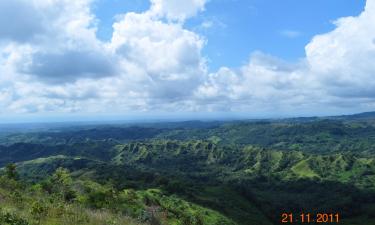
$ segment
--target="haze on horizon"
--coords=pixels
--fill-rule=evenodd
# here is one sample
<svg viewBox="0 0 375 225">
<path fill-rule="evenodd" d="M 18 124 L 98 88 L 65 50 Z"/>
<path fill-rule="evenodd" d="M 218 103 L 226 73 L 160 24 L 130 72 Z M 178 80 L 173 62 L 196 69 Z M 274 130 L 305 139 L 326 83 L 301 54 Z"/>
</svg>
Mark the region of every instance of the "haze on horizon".
<svg viewBox="0 0 375 225">
<path fill-rule="evenodd" d="M 100 0 L 5 0 L 0 2 L 0 119 L 7 122 L 22 121 L 59 121 L 118 118 L 204 118 L 253 118 L 339 115 L 375 110 L 375 63 L 375 0 L 350 0 L 344 5 L 338 0 L 299 1 L 295 0 L 275 1 L 185 0 L 181 1 L 165 0 L 110 1 Z"/>
</svg>

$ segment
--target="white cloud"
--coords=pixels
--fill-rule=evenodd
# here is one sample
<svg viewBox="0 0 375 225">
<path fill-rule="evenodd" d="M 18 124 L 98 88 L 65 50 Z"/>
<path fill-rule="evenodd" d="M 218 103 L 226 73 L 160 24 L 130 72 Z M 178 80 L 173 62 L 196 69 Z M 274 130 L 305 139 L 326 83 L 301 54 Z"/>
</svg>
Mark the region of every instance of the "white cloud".
<svg viewBox="0 0 375 225">
<path fill-rule="evenodd" d="M 267 112 L 325 110 L 352 108 L 363 109 L 373 109 L 375 94 L 375 63 L 375 32 L 372 28 L 375 23 L 375 0 L 368 0 L 365 11 L 359 16 L 340 19 L 335 23 L 337 27 L 331 32 L 316 36 L 306 47 L 306 57 L 295 63 L 286 62 L 273 56 L 258 52 L 252 54 L 248 62 L 238 69 L 223 67 L 216 72 L 208 73 L 205 58 L 201 55 L 206 42 L 205 38 L 184 27 L 184 21 L 204 10 L 206 1 L 200 0 L 180 1 L 152 0 L 150 9 L 142 13 L 134 13 L 130 12 L 118 17 L 118 21 L 113 26 L 114 30 L 112 39 L 105 43 L 96 38 L 96 19 L 90 9 L 92 0 L 19 0 L 11 1 L 0 1 L 0 26 L 0 113 L 5 114 L 32 112 L 54 112 L 58 113 L 77 112 L 180 111 L 226 111 Z M 2 13 L 5 8 L 14 12 L 12 20 L 19 21 L 12 27 L 6 23 Z M 17 20 L 16 14 L 31 15 L 28 20 Z M 289 36 L 297 35 L 289 32 Z"/>
<path fill-rule="evenodd" d="M 46 27 L 44 26 L 42 13 L 38 10 L 36 6 L 32 1 L 15 0 L 13 1 L 0 1 L 0 39 L 4 39 L 16 41 L 21 42 L 28 41 L 36 37 L 39 33 L 44 31 Z"/>
<path fill-rule="evenodd" d="M 312 72 L 317 79 L 329 90 L 331 94 L 344 97 L 375 97 L 375 81 L 374 77 L 375 73 L 375 46 L 374 42 L 375 36 L 375 30 L 371 28 L 375 25 L 375 0 L 368 0 L 365 11 L 358 17 L 350 17 L 342 18 L 336 21 L 337 28 L 331 32 L 313 37 L 313 39 L 306 47 L 306 57 Z"/>
<path fill-rule="evenodd" d="M 96 41 L 95 33 L 94 20 L 95 16 L 90 13 L 90 8 L 91 0 L 77 0 L 73 1 L 63 0 L 6 0 L 0 2 L 0 39 L 7 39 L 8 41 L 31 42 L 53 42 L 49 44 L 59 44 L 63 43 L 63 39 L 67 38 L 72 40 Z"/>
<path fill-rule="evenodd" d="M 94 50 L 89 50 L 79 49 L 77 50 L 65 49 L 58 52 L 46 52 L 38 51 L 28 56 L 29 61 L 25 60 L 19 62 L 18 69 L 19 72 L 29 74 L 33 76 L 37 76 L 40 80 L 50 83 L 62 83 L 74 81 L 85 77 L 96 78 L 98 77 L 115 75 L 117 71 L 115 63 L 117 61 L 115 57 L 105 53 Z"/>
<path fill-rule="evenodd" d="M 186 20 L 186 19 L 194 16 L 199 12 L 204 10 L 204 7 L 207 2 L 207 0 L 181 0 L 177 1 L 173 0 L 151 0 L 151 8 L 149 12 L 148 13 L 154 16 L 167 18 L 169 20 L 173 20 L 182 21 Z"/>
<path fill-rule="evenodd" d="M 205 59 L 200 54 L 206 40 L 198 35 L 183 28 L 183 20 L 204 9 L 204 2 L 184 2 L 187 11 L 168 1 L 154 1 L 151 9 L 143 13 L 128 13 L 120 17 L 114 25 L 113 39 L 106 44 L 96 39 L 96 19 L 90 10 L 91 0 L 70 1 L 66 0 L 37 0 L 31 1 L 17 0 L 15 9 L 24 6 L 43 19 L 35 21 L 39 28 L 29 34 L 28 38 L 15 38 L 16 33 L 9 33 L 6 29 L 0 36 L 5 41 L 1 60 L 0 72 L 8 76 L 0 78 L 1 99 L 3 104 L 2 113 L 13 112 L 87 112 L 141 110 L 141 111 L 167 108 L 177 102 L 189 101 L 192 93 L 202 81 L 206 73 Z M 162 17 L 173 21 L 166 22 Z M 27 3 L 34 7 L 26 7 Z M 21 23 L 20 28 L 27 25 Z M 157 7 L 160 11 L 155 11 Z"/>
<path fill-rule="evenodd" d="M 34 0 L 30 1 L 22 0 L 16 0 L 14 1 L 2 1 L 0 7 L 0 40 L 3 39 L 3 43 L 8 52 L 18 57 L 14 62 L 14 66 L 18 73 L 23 74 L 28 74 L 43 81 L 50 82 L 58 82 L 73 81 L 82 77 L 96 77 L 113 75 L 114 67 L 109 61 L 116 61 L 115 57 L 111 56 L 104 47 L 104 44 L 96 39 L 95 17 L 90 11 L 91 0 L 78 0 L 74 1 L 62 0 Z M 9 18 L 3 18 L 9 14 L 11 20 L 17 24 L 7 23 Z"/>
<path fill-rule="evenodd" d="M 124 15 L 123 19 L 114 24 L 114 33 L 110 47 L 125 61 L 124 70 L 125 74 L 137 74 L 138 78 L 137 85 L 142 86 L 142 91 L 150 91 L 150 97 L 161 98 L 177 99 L 181 97 L 190 96 L 192 91 L 197 87 L 204 77 L 205 71 L 205 62 L 201 55 L 201 51 L 204 44 L 204 40 L 196 34 L 183 28 L 181 24 L 167 23 L 154 19 L 145 14 L 128 13 Z"/>
<path fill-rule="evenodd" d="M 248 64 L 237 70 L 224 67 L 217 72 L 209 75 L 209 79 L 196 92 L 198 99 L 216 109 L 222 109 L 224 105 L 227 110 L 236 111 L 241 110 L 248 111 L 259 110 L 264 112 L 276 110 L 327 112 L 339 109 L 345 110 L 374 110 L 375 90 L 375 43 L 375 30 L 370 28 L 375 25 L 375 0 L 368 0 L 365 10 L 360 16 L 341 18 L 335 22 L 337 27 L 331 32 L 315 36 L 311 42 L 306 46 L 306 57 L 296 64 L 289 64 L 273 57 L 258 53 L 253 54 Z"/>
<path fill-rule="evenodd" d="M 305 64 L 302 62 L 298 64 L 291 64 L 271 56 L 256 51 L 251 57 L 248 64 L 237 70 L 230 69 L 225 67 L 221 68 L 218 72 L 210 74 L 208 80 L 197 90 L 196 94 L 197 98 L 206 104 L 210 104 L 213 108 L 213 111 L 216 107 L 222 111 L 224 105 L 228 111 L 251 111 L 256 108 L 265 109 L 278 109 L 286 105 L 298 103 L 306 98 L 306 95 L 310 95 L 313 90 L 304 90 L 308 78 L 301 75 L 306 73 Z"/>
</svg>

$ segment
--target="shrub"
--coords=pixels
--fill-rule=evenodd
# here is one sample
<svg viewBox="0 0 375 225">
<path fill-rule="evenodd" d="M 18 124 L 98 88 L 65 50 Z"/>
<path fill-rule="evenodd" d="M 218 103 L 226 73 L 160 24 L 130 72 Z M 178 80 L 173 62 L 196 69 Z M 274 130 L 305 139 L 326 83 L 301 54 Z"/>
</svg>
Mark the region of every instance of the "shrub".
<svg viewBox="0 0 375 225">
<path fill-rule="evenodd" d="M 35 218 L 39 219 L 43 217 L 43 216 L 47 214 L 47 207 L 42 203 L 38 201 L 36 201 L 32 203 L 31 207 L 30 212 Z"/>
<path fill-rule="evenodd" d="M 0 215 L 0 224 L 3 225 L 29 225 L 29 223 L 25 220 L 21 218 L 20 218 L 16 215 L 13 214 L 9 212 L 2 212 L 1 210 Z"/>
<path fill-rule="evenodd" d="M 6 177 L 9 179 L 17 180 L 19 177 L 19 176 L 16 169 L 16 165 L 14 163 L 10 163 L 6 165 L 5 172 Z"/>
<path fill-rule="evenodd" d="M 59 167 L 55 172 L 49 179 L 41 183 L 41 187 L 46 191 L 51 194 L 55 194 L 62 199 L 66 201 L 71 201 L 75 199 L 77 195 L 75 191 L 73 189 L 73 181 L 70 174 L 69 170 Z"/>
</svg>

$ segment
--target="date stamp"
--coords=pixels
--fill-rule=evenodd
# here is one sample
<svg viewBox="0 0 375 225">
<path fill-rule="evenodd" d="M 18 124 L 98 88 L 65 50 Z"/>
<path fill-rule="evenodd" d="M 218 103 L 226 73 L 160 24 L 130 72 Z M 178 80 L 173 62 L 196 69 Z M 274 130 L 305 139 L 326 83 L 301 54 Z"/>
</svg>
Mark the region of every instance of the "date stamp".
<svg viewBox="0 0 375 225">
<path fill-rule="evenodd" d="M 298 214 L 290 213 L 282 213 L 281 216 L 281 223 L 291 224 L 296 223 L 323 223 L 321 224 L 327 223 L 325 224 L 332 223 L 339 223 L 340 221 L 340 214 L 338 213 L 302 213 Z"/>
</svg>

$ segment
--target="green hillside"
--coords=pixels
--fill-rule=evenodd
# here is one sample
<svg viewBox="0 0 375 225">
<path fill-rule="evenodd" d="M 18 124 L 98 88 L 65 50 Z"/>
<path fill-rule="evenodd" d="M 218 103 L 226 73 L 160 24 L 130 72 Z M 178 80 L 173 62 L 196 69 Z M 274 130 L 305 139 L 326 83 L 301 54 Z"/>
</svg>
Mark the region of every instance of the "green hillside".
<svg viewBox="0 0 375 225">
<path fill-rule="evenodd" d="M 0 198 L 3 203 L 0 209 L 0 224 L 170 224 L 209 224 L 268 225 L 279 224 L 283 212 L 303 213 L 341 213 L 341 224 L 375 224 L 375 158 L 374 147 L 375 129 L 370 118 L 350 119 L 340 117 L 331 119 L 312 118 L 307 120 L 244 121 L 209 123 L 205 126 L 203 122 L 143 124 L 136 126 L 106 126 L 74 128 L 30 133 L 16 133 L 0 138 L 0 165 L 3 169 L 0 185 Z M 61 173 L 69 182 L 65 185 L 53 185 Z M 15 163 L 17 177 L 9 176 L 9 163 Z M 19 222 L 3 222 L 12 220 Z"/>
</svg>

